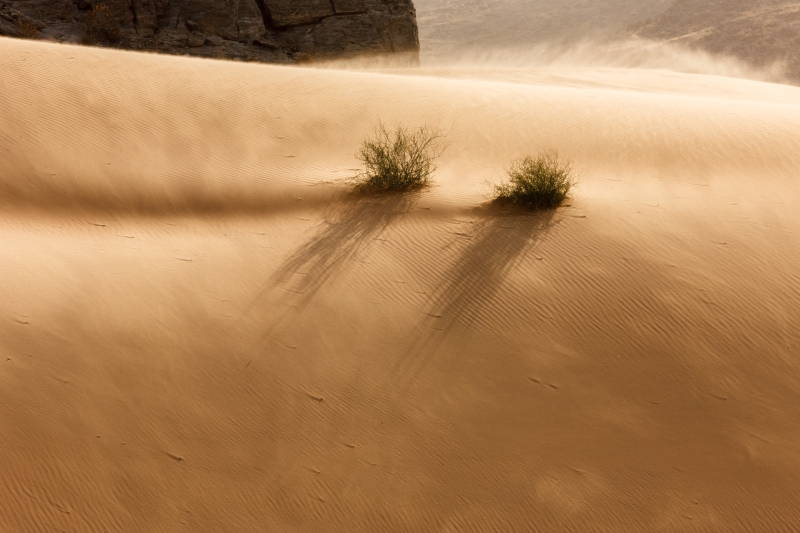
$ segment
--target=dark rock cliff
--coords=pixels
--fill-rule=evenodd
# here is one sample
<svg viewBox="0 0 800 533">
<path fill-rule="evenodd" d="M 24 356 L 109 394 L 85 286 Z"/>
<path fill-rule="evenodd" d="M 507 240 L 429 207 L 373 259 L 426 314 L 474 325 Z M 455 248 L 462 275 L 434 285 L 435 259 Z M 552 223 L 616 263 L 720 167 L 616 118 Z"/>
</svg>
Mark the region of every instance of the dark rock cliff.
<svg viewBox="0 0 800 533">
<path fill-rule="evenodd" d="M 98 43 L 122 48 L 151 50 L 170 53 L 271 62 L 285 62 L 382 54 L 396 54 L 410 62 L 418 62 L 419 42 L 415 10 L 412 0 L 0 0 L 0 35 L 46 39 L 64 42 Z"/>
</svg>

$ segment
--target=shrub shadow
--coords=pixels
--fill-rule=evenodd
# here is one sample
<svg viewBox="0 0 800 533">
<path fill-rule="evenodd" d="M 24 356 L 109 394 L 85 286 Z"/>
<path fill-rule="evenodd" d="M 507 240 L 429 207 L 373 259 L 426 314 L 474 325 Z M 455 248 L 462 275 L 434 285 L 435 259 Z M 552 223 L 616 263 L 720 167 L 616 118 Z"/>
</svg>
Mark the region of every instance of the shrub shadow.
<svg viewBox="0 0 800 533">
<path fill-rule="evenodd" d="M 483 219 L 476 223 L 469 243 L 446 273 L 439 289 L 431 297 L 427 315 L 419 325 L 418 330 L 425 332 L 412 345 L 398 364 L 395 376 L 402 382 L 412 381 L 433 357 L 437 350 L 459 324 L 470 327 L 479 323 L 489 323 L 503 318 L 492 314 L 491 301 L 503 285 L 510 271 L 532 253 L 536 243 L 558 222 L 555 208 L 533 212 L 492 203 L 486 208 Z"/>
<path fill-rule="evenodd" d="M 307 306 L 321 288 L 347 266 L 348 260 L 353 258 L 379 236 L 384 231 L 408 212 L 416 201 L 418 195 L 410 194 L 371 195 L 362 193 L 353 195 L 344 201 L 331 207 L 326 211 L 322 229 L 317 234 L 288 257 L 268 281 L 266 291 L 284 285 L 284 289 L 294 295 L 297 306 L 301 308 Z"/>
</svg>

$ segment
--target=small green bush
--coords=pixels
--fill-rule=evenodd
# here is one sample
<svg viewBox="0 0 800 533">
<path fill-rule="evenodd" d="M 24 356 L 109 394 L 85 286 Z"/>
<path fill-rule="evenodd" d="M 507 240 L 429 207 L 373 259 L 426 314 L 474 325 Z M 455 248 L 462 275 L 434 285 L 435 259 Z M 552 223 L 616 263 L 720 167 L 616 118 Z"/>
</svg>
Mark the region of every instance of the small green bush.
<svg viewBox="0 0 800 533">
<path fill-rule="evenodd" d="M 500 185 L 495 186 L 495 197 L 497 201 L 517 204 L 530 208 L 554 208 L 561 204 L 567 197 L 575 181 L 573 168 L 571 162 L 559 159 L 558 153 L 554 151 L 545 151 L 538 154 L 535 158 L 528 156 L 515 160 L 508 172 L 509 181 Z"/>
<path fill-rule="evenodd" d="M 111 44 L 119 42 L 121 38 L 121 28 L 110 7 L 104 4 L 100 4 L 93 7 L 84 17 L 84 22 L 86 29 L 82 39 L 83 44 Z"/>
<path fill-rule="evenodd" d="M 399 124 L 394 132 L 389 132 L 382 122 L 375 129 L 375 137 L 364 141 L 356 156 L 363 166 L 363 170 L 354 177 L 355 184 L 363 189 L 379 192 L 419 190 L 430 185 L 432 175 L 436 168 L 434 162 L 443 152 L 446 147 L 444 140 L 446 136 L 439 129 L 423 126 L 415 131 Z"/>
</svg>

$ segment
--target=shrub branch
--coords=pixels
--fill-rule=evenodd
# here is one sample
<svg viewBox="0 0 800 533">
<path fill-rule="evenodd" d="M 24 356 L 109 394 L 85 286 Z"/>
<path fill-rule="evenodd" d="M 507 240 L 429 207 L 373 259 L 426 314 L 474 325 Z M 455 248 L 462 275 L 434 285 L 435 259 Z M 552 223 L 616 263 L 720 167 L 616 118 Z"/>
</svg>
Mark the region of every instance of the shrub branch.
<svg viewBox="0 0 800 533">
<path fill-rule="evenodd" d="M 363 166 L 363 170 L 352 179 L 362 189 L 378 192 L 419 190 L 430 185 L 432 175 L 436 168 L 434 161 L 442 154 L 446 147 L 444 140 L 446 135 L 437 128 L 423 126 L 415 131 L 400 125 L 391 133 L 382 122 L 376 128 L 374 138 L 365 140 L 356 156 Z"/>
<path fill-rule="evenodd" d="M 557 151 L 545 151 L 540 153 L 535 157 L 528 156 L 515 160 L 508 172 L 509 180 L 495 187 L 495 197 L 497 201 L 517 204 L 530 208 L 554 208 L 561 204 L 567 197 L 571 189 L 576 184 L 572 163 L 559 159 Z"/>
</svg>

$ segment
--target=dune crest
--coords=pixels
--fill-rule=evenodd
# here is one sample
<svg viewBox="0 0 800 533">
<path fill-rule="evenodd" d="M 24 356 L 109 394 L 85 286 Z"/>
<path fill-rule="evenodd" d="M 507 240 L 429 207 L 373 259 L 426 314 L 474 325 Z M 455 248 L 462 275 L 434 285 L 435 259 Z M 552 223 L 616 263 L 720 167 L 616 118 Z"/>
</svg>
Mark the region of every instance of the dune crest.
<svg viewBox="0 0 800 533">
<path fill-rule="evenodd" d="M 376 122 L 448 125 L 453 146 L 446 152 L 435 199 L 480 202 L 483 181 L 495 178 L 513 156 L 544 148 L 558 149 L 592 172 L 623 173 L 672 170 L 710 177 L 763 169 L 768 175 L 763 186 L 792 176 L 797 164 L 796 88 L 748 81 L 626 68 L 591 68 L 572 65 L 537 68 L 438 67 L 360 72 L 237 64 L 4 40 L 3 146 L 9 155 L 0 161 L 0 201 L 12 205 L 68 206 L 132 211 L 263 210 L 300 196 L 319 197 L 319 184 L 340 184 L 354 173 L 354 155 L 362 139 L 370 134 Z M 694 128 L 699 113 L 706 118 L 707 127 Z M 620 138 L 636 148 L 621 152 Z M 768 145 L 773 157 L 760 157 Z M 730 110 L 731 101 L 738 101 L 736 113 Z"/>
</svg>

